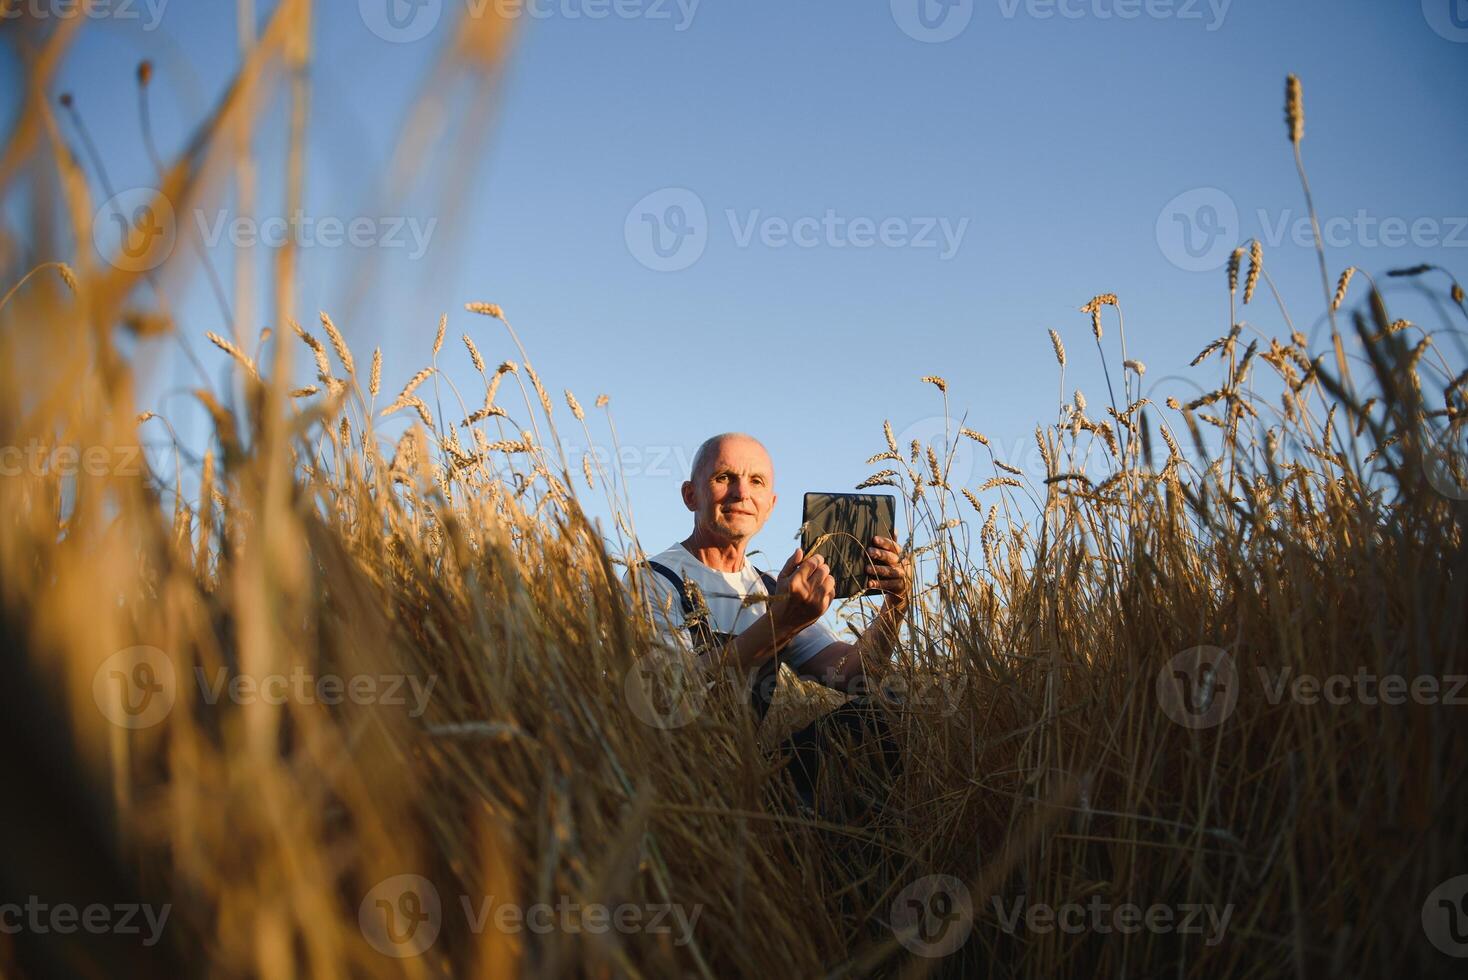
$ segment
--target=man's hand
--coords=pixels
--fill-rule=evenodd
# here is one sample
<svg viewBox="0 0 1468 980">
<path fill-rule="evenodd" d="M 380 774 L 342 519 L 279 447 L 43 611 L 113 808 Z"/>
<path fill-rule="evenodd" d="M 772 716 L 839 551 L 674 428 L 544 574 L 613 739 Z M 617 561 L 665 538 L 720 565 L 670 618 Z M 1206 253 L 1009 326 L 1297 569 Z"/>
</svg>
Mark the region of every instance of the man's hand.
<svg viewBox="0 0 1468 980">
<path fill-rule="evenodd" d="M 834 597 L 836 582 L 823 557 L 817 554 L 806 560 L 802 549 L 797 547 L 778 576 L 776 592 L 769 605 L 770 614 L 778 629 L 794 634 L 815 622 L 825 613 Z"/>
<path fill-rule="evenodd" d="M 887 594 L 889 603 L 905 605 L 908 600 L 911 586 L 910 571 L 896 541 L 880 536 L 874 536 L 867 551 L 869 561 L 867 587 L 878 589 Z"/>
</svg>

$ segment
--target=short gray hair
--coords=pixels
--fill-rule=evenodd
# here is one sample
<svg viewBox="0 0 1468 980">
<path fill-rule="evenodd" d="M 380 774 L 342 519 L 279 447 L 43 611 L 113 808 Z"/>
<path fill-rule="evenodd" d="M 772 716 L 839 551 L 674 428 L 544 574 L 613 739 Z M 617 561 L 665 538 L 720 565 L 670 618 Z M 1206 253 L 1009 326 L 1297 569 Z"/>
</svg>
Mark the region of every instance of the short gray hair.
<svg viewBox="0 0 1468 980">
<path fill-rule="evenodd" d="M 718 434 L 707 439 L 698 447 L 692 461 L 689 479 L 695 481 L 713 462 L 720 444 L 725 440 L 733 438 L 750 440 L 764 448 L 762 442 L 756 438 L 744 432 L 731 431 Z"/>
</svg>

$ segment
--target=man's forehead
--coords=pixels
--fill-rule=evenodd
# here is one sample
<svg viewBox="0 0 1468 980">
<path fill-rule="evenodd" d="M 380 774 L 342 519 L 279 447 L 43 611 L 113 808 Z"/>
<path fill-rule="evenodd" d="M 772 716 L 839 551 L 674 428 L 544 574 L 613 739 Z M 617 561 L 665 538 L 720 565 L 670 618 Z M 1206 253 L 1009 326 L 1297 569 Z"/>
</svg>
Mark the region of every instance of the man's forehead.
<svg viewBox="0 0 1468 980">
<path fill-rule="evenodd" d="M 757 470 L 768 472 L 772 467 L 772 461 L 768 453 L 760 443 L 747 439 L 727 439 L 720 442 L 712 464 L 713 471 L 734 470 L 752 471 Z"/>
</svg>

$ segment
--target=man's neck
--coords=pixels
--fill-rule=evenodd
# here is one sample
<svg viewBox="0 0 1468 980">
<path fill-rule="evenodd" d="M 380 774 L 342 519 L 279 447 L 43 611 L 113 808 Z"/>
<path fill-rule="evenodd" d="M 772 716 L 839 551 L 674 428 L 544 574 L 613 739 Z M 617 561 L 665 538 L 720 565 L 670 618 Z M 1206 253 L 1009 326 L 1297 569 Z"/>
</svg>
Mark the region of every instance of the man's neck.
<svg viewBox="0 0 1468 980">
<path fill-rule="evenodd" d="M 696 529 L 690 537 L 681 542 L 684 548 L 704 564 L 714 570 L 731 573 L 741 571 L 745 564 L 745 540 L 733 541 L 702 534 Z"/>
</svg>

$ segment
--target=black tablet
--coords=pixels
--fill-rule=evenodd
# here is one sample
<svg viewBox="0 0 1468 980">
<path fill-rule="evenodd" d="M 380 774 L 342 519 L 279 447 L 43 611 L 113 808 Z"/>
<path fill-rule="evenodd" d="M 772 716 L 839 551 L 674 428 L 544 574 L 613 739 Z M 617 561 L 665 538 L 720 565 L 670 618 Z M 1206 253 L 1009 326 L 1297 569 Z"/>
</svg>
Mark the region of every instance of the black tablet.
<svg viewBox="0 0 1468 980">
<path fill-rule="evenodd" d="M 806 493 L 804 503 L 801 545 L 807 558 L 815 554 L 823 555 L 837 582 L 836 598 L 880 594 L 879 590 L 867 590 L 869 558 L 866 551 L 875 535 L 895 540 L 895 498 L 889 495 L 857 493 Z"/>
</svg>

